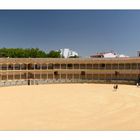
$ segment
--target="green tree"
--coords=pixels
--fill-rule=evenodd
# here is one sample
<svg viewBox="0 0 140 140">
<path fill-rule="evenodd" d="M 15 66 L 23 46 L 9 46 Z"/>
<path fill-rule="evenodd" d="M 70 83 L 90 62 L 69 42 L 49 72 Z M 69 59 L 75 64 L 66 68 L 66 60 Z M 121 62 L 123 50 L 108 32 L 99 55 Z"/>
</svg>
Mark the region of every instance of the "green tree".
<svg viewBox="0 0 140 140">
<path fill-rule="evenodd" d="M 0 58 L 6 58 L 4 57 L 15 58 L 60 58 L 60 52 L 56 51 L 53 50 L 48 53 L 45 53 L 47 52 L 41 50 L 38 48 L 0 48 Z"/>
<path fill-rule="evenodd" d="M 50 51 L 47 55 L 48 58 L 60 58 L 61 56 L 59 51 L 57 51 L 51 50 L 53 51 Z"/>
</svg>

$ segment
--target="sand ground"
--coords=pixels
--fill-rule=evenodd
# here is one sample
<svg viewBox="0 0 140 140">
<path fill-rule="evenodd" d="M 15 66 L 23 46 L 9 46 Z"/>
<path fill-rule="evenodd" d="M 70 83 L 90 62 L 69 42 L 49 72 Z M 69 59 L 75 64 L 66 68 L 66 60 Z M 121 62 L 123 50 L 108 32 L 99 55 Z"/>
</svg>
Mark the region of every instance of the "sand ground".
<svg viewBox="0 0 140 140">
<path fill-rule="evenodd" d="M 99 84 L 52 84 L 48 85 L 27 86 L 5 87 L 0 87 L 0 130 L 140 130 L 140 86 L 138 89 L 136 86 L 124 85 L 119 85 L 118 91 L 113 91 L 113 85 Z"/>
</svg>

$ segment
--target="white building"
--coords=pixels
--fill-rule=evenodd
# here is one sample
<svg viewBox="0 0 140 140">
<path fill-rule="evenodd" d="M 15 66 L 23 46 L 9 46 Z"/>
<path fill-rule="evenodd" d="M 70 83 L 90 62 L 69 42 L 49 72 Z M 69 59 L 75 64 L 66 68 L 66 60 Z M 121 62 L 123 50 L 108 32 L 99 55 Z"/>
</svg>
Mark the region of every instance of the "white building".
<svg viewBox="0 0 140 140">
<path fill-rule="evenodd" d="M 93 55 L 89 57 L 96 58 L 110 58 L 123 57 L 130 57 L 123 54 L 119 54 L 112 52 L 104 52 L 102 53 L 98 53 L 94 55 Z"/>
<path fill-rule="evenodd" d="M 74 51 L 67 48 L 63 48 L 65 49 L 61 49 L 59 50 L 62 57 L 63 56 L 65 58 L 74 57 L 75 56 L 79 56 L 77 52 Z"/>
<path fill-rule="evenodd" d="M 104 58 L 114 58 L 118 56 L 116 53 L 108 52 L 109 53 L 105 53 L 103 54 Z"/>
</svg>

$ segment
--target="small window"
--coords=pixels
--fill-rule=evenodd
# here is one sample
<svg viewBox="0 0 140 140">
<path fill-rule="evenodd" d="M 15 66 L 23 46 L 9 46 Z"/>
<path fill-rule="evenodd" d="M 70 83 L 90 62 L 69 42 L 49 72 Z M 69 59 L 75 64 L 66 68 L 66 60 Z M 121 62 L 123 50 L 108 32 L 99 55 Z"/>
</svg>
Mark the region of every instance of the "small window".
<svg viewBox="0 0 140 140">
<path fill-rule="evenodd" d="M 85 71 L 81 71 L 81 75 L 85 75 Z"/>
<path fill-rule="evenodd" d="M 55 70 L 54 75 L 58 75 L 58 71 L 56 71 Z"/>
</svg>

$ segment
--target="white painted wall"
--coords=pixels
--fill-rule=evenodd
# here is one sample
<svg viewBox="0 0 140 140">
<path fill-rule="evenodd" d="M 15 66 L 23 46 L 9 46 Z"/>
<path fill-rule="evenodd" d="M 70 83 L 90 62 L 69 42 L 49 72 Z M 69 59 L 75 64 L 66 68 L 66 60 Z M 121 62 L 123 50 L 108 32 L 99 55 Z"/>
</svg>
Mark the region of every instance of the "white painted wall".
<svg viewBox="0 0 140 140">
<path fill-rule="evenodd" d="M 77 52 L 74 51 L 67 48 L 63 48 L 65 49 L 60 49 L 60 52 L 61 56 L 64 56 L 64 58 L 67 58 L 73 56 L 76 56 L 74 55 L 79 56 Z"/>
</svg>

